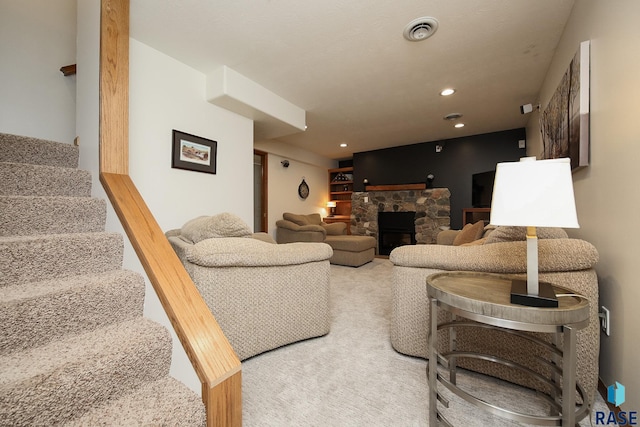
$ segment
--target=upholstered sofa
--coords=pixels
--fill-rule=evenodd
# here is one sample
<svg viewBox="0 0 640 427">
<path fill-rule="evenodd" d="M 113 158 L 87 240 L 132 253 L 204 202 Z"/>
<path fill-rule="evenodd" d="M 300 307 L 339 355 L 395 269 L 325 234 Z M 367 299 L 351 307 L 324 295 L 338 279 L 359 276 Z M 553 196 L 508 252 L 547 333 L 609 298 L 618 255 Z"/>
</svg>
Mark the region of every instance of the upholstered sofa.
<svg viewBox="0 0 640 427">
<path fill-rule="evenodd" d="M 246 225 L 233 215 L 221 214 L 210 217 L 198 217 L 181 228 L 166 232 L 166 236 L 241 360 L 290 343 L 327 334 L 330 328 L 329 295 L 329 260 L 332 254 L 332 248 L 324 243 L 279 245 L 266 233 L 253 234 Z M 220 225 L 227 229 L 221 231 Z"/>
<path fill-rule="evenodd" d="M 303 215 L 288 213 L 283 213 L 283 219 L 277 221 L 276 239 L 278 243 L 307 242 L 325 242 L 333 248 L 333 254 L 329 263 L 357 267 L 374 260 L 377 243 L 376 239 L 370 236 L 346 235 L 346 224 L 340 222 L 328 224 L 322 221 L 321 217 L 318 213 Z"/>
<path fill-rule="evenodd" d="M 441 244 L 404 246 L 394 249 L 389 256 L 393 264 L 392 279 L 392 300 L 391 343 L 395 350 L 404 354 L 424 358 L 428 356 L 427 337 L 429 309 L 426 290 L 426 280 L 429 275 L 444 271 L 468 271 L 500 273 L 526 279 L 526 244 L 524 227 L 499 227 L 492 231 L 479 226 L 474 233 L 474 237 L 456 245 L 451 245 L 460 232 L 450 231 L 442 232 L 438 239 Z M 539 241 L 539 279 L 558 285 L 587 297 L 590 302 L 590 316 L 588 326 L 577 332 L 577 379 L 585 390 L 587 397 L 592 404 L 597 389 L 599 350 L 598 283 L 594 267 L 598 260 L 598 254 L 594 246 L 583 240 L 568 238 L 563 229 L 538 229 Z M 486 353 L 510 359 L 529 367 L 548 377 L 549 371 L 534 360 L 539 357 L 549 358 L 544 351 L 525 340 L 491 330 L 470 330 L 463 328 L 457 331 L 456 344 L 458 349 Z M 468 359 L 459 361 L 460 366 L 484 373 L 535 389 L 545 390 L 545 386 L 520 371 L 481 360 Z M 445 313 L 438 321 L 443 321 L 449 317 Z M 441 351 L 447 343 L 440 339 Z M 540 334 L 544 340 L 549 341 L 550 336 Z"/>
</svg>

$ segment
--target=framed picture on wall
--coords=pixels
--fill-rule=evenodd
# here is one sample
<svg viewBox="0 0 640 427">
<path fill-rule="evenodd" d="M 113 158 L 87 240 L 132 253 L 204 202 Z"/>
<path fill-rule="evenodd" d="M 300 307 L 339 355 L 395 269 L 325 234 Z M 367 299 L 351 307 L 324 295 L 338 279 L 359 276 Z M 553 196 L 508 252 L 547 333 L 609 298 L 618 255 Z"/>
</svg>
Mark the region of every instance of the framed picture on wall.
<svg viewBox="0 0 640 427">
<path fill-rule="evenodd" d="M 540 124 L 542 135 L 544 159 L 570 157 L 572 169 L 582 168 L 589 165 L 589 107 L 590 41 L 583 41 L 580 46 L 547 106 L 541 115 Z"/>
<path fill-rule="evenodd" d="M 217 142 L 212 140 L 207 139 L 179 131 L 173 129 L 172 162 L 172 168 L 184 169 L 189 170 L 214 174 L 216 173 L 216 162 Z"/>
</svg>

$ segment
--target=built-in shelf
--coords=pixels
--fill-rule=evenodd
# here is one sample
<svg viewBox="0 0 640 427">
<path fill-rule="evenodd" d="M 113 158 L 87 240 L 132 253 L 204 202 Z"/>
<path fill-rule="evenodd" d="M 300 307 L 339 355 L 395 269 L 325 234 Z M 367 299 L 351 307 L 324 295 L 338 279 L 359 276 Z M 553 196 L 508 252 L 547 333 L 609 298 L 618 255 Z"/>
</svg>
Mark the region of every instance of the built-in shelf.
<svg viewBox="0 0 640 427">
<path fill-rule="evenodd" d="M 347 233 L 350 234 L 351 210 L 351 198 L 353 190 L 353 167 L 346 167 L 342 168 L 329 169 L 328 173 L 329 185 L 329 201 L 336 202 L 335 213 L 332 217 L 325 217 L 324 221 L 328 223 L 339 222 L 344 222 L 347 226 Z"/>
<path fill-rule="evenodd" d="M 325 217 L 325 222 L 330 222 L 326 220 L 330 220 L 334 222 L 341 221 L 345 220 L 350 219 L 350 216 L 342 215 L 332 215 L 334 216 L 329 216 Z"/>
</svg>

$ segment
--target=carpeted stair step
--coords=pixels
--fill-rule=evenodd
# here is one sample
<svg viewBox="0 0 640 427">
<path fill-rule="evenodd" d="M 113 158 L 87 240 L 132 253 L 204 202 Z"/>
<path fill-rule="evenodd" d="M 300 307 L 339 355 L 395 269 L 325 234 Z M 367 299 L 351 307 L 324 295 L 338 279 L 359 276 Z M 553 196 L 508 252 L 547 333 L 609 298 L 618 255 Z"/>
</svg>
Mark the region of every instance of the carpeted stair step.
<svg viewBox="0 0 640 427">
<path fill-rule="evenodd" d="M 202 399 L 181 383 L 171 377 L 167 377 L 146 385 L 133 392 L 107 404 L 92 410 L 80 418 L 64 424 L 68 427 L 101 426 L 173 426 L 196 427 L 205 425 L 206 421 Z"/>
<path fill-rule="evenodd" d="M 47 196 L 64 196 L 91 197 L 91 172 L 77 169 L 16 163 L 0 163 L 0 195 Z"/>
<path fill-rule="evenodd" d="M 132 321 L 124 322 L 84 334 L 58 340 L 44 346 L 0 357 L 0 425 L 57 425 L 80 416 L 96 406 L 130 393 L 145 383 L 158 380 L 168 375 L 171 357 L 171 336 L 165 328 L 145 318 L 139 318 Z"/>
<path fill-rule="evenodd" d="M 42 139 L 4 133 L 0 133 L 0 162 L 7 162 L 24 163 L 73 168 L 78 167 L 79 152 L 78 147 L 70 144 L 61 143 Z"/>
<path fill-rule="evenodd" d="M 104 200 L 95 198 L 78 197 L 10 196 L 0 196 L 0 211 L 2 215 L 0 219 L 0 236 L 19 235 L 23 236 L 30 235 L 79 233 L 104 231 L 106 216 L 106 204 Z"/>
<path fill-rule="evenodd" d="M 105 232 L 106 201 L 91 198 L 92 173 L 78 169 L 79 147 L 52 141 L 0 133 L 0 278 L 0 426 L 67 425 L 204 426 L 205 422 L 204 404 L 198 395 L 168 375 L 171 362 L 171 335 L 165 327 L 143 317 L 145 282 L 139 273 L 122 270 L 123 235 Z"/>
<path fill-rule="evenodd" d="M 84 274 L 100 273 L 121 268 L 123 256 L 123 238 L 119 233 L 86 233 L 58 234 L 39 236 L 18 236 L 0 237 L 0 287 L 16 285 L 20 283 L 41 281 Z"/>
<path fill-rule="evenodd" d="M 43 345 L 69 334 L 81 334 L 108 325 L 136 318 L 142 316 L 143 310 L 145 286 L 144 280 L 140 274 L 124 270 L 116 270 L 100 274 L 76 276 L 60 279 L 22 284 L 0 288 L 0 323 L 2 327 L 0 334 L 0 355 L 5 355 L 9 353 Z"/>
</svg>

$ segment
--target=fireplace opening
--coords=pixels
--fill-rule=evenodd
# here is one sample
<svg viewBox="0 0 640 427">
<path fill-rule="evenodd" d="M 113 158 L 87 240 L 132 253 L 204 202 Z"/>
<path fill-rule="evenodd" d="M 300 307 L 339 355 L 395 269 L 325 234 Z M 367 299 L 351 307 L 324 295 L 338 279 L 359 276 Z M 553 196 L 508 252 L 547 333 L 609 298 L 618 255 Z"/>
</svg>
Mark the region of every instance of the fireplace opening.
<svg viewBox="0 0 640 427">
<path fill-rule="evenodd" d="M 379 243 L 378 247 L 380 255 L 389 255 L 394 248 L 405 245 L 416 245 L 415 230 L 415 212 L 378 212 L 378 235 Z"/>
</svg>

